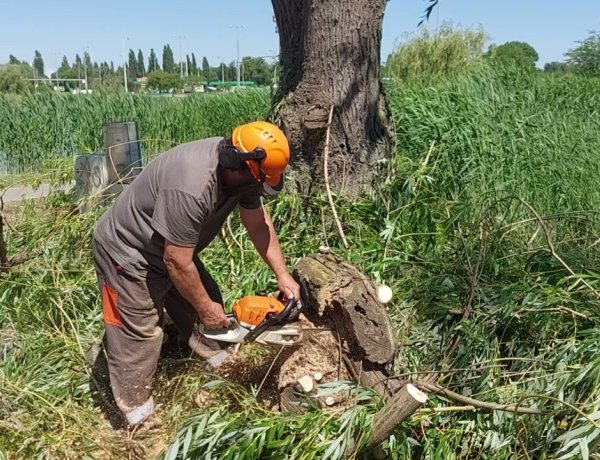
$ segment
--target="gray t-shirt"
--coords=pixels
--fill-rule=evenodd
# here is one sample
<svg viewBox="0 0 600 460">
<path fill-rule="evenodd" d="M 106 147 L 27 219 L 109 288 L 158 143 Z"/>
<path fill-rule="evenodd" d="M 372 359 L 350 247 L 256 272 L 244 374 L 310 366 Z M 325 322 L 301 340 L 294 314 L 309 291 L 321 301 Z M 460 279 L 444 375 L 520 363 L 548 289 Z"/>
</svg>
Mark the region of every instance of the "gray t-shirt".
<svg viewBox="0 0 600 460">
<path fill-rule="evenodd" d="M 161 154 L 148 164 L 143 170 L 121 194 L 98 222 L 94 231 L 94 237 L 114 260 L 128 272 L 144 276 L 151 272 L 156 275 L 166 275 L 167 271 L 163 261 L 164 243 L 165 239 L 179 246 L 196 248 L 196 252 L 201 251 L 216 237 L 227 217 L 236 205 L 253 210 L 261 206 L 260 196 L 256 194 L 247 194 L 237 197 L 228 197 L 221 192 L 217 173 L 218 157 L 217 145 L 224 138 L 216 137 L 183 144 Z"/>
</svg>

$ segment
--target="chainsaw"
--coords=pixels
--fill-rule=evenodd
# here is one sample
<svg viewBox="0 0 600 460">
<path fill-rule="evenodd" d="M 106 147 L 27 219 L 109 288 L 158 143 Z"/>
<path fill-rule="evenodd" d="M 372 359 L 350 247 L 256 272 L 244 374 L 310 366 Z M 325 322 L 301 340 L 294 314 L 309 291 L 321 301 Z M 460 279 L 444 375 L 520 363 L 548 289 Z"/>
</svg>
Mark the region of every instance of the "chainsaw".
<svg viewBox="0 0 600 460">
<path fill-rule="evenodd" d="M 293 345 L 300 341 L 302 336 L 300 325 L 296 321 L 302 309 L 301 304 L 295 299 L 290 299 L 284 305 L 282 293 L 277 298 L 265 296 L 246 296 L 235 302 L 232 308 L 232 313 L 227 315 L 230 320 L 230 326 L 226 328 L 214 329 L 204 329 L 202 325 L 198 325 L 199 332 L 205 337 L 219 342 L 238 343 L 256 343 L 288 346 Z"/>
</svg>

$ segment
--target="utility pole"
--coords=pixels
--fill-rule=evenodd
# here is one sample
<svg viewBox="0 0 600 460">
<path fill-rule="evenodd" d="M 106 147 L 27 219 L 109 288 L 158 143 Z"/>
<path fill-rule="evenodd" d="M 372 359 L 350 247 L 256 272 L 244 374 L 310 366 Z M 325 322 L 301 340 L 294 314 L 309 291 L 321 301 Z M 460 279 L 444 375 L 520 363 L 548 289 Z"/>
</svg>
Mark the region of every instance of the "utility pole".
<svg viewBox="0 0 600 460">
<path fill-rule="evenodd" d="M 85 85 L 86 95 L 88 92 L 88 86 L 87 69 L 86 50 L 89 49 L 89 46 L 85 46 L 83 50 L 84 70 Z"/>
<path fill-rule="evenodd" d="M 59 86 L 58 79 L 59 78 L 58 71 L 59 67 L 58 66 L 58 54 L 60 53 L 55 52 L 54 54 L 55 58 L 56 74 L 56 90 L 58 93 L 58 84 Z"/>
<path fill-rule="evenodd" d="M 244 28 L 244 25 L 236 25 L 234 26 L 230 26 L 230 28 L 235 28 L 236 30 L 236 53 L 237 75 L 237 84 L 238 90 L 240 87 L 240 67 L 239 46 L 239 29 Z"/>
<path fill-rule="evenodd" d="M 277 54 L 275 50 L 269 50 L 270 53 L 272 53 L 273 63 L 273 85 L 277 87 L 277 68 L 279 55 Z"/>
<path fill-rule="evenodd" d="M 124 88 L 126 93 L 128 93 L 127 76 L 127 72 L 126 68 L 127 66 L 125 52 L 125 38 L 123 38 L 122 41 L 122 45 L 123 63 L 124 83 Z M 129 38 L 126 39 L 129 40 Z"/>
<path fill-rule="evenodd" d="M 179 36 L 179 53 L 180 61 L 179 59 L 180 74 L 180 78 L 183 79 L 183 70 L 182 51 L 182 36 Z"/>
</svg>

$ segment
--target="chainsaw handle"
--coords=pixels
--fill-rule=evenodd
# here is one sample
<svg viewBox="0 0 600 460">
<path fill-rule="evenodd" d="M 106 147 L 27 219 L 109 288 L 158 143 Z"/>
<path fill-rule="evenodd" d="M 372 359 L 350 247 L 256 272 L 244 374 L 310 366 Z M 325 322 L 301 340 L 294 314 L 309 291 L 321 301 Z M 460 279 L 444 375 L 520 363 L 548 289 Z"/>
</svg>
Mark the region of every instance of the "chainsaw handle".
<svg viewBox="0 0 600 460">
<path fill-rule="evenodd" d="M 235 331 L 239 326 L 233 315 L 226 315 L 230 321 L 229 325 L 225 327 L 208 329 L 204 327 L 204 325 L 199 321 L 196 325 L 197 330 L 203 335 L 208 338 L 211 338 L 211 336 L 220 336 L 227 333 L 231 331 Z"/>
<path fill-rule="evenodd" d="M 297 300 L 294 298 L 288 300 L 284 307 L 284 308 L 285 309 L 278 314 L 274 316 L 277 321 L 281 321 L 287 319 L 287 318 L 297 305 Z"/>
<path fill-rule="evenodd" d="M 268 317 L 258 326 L 249 333 L 245 338 L 245 342 L 251 342 L 255 340 L 260 334 L 270 327 L 274 325 L 278 324 L 287 319 L 294 310 L 298 300 L 291 298 L 293 299 L 288 300 L 284 307 L 284 310 L 277 314 L 272 315 Z"/>
</svg>

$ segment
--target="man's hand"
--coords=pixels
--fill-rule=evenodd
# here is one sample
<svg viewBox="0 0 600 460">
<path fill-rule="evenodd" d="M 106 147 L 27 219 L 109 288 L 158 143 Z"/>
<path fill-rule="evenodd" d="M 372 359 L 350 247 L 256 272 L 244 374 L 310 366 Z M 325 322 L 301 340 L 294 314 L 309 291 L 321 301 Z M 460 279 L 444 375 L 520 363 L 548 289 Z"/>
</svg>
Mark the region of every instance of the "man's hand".
<svg viewBox="0 0 600 460">
<path fill-rule="evenodd" d="M 293 299 L 300 300 L 300 285 L 286 272 L 285 272 L 278 276 L 278 287 L 280 291 L 284 294 L 287 300 Z"/>
<path fill-rule="evenodd" d="M 222 307 L 219 303 L 211 301 L 204 303 L 198 312 L 200 321 L 201 321 L 206 329 L 218 329 L 224 327 L 229 327 L 230 321 L 225 314 Z"/>
</svg>

